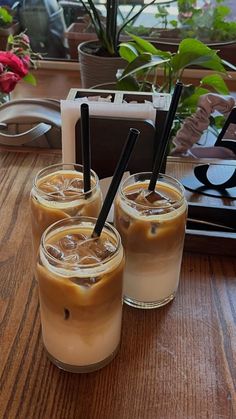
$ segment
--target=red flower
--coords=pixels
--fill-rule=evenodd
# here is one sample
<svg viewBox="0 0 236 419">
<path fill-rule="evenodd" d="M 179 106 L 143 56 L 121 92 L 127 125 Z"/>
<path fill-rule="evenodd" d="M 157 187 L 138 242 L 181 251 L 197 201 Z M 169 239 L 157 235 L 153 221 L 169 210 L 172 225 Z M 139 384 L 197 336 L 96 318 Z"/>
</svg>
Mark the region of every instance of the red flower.
<svg viewBox="0 0 236 419">
<path fill-rule="evenodd" d="M 29 68 L 30 64 L 30 56 L 26 55 L 21 58 L 21 59 L 25 66 Z"/>
<path fill-rule="evenodd" d="M 8 39 L 8 44 L 7 51 L 0 51 L 0 93 L 8 93 L 12 91 L 20 80 L 23 79 L 27 82 L 32 82 L 34 80 L 33 76 L 29 77 L 28 80 L 25 76 L 29 74 L 31 63 L 36 68 L 35 64 L 34 59 L 42 57 L 40 55 L 33 52 L 30 45 L 30 39 L 25 33 L 21 33 Z"/>
<path fill-rule="evenodd" d="M 9 51 L 0 51 L 0 63 L 1 63 L 6 66 L 15 73 L 22 78 L 28 73 L 29 67 L 27 62 L 25 60 L 24 62 L 17 56 L 13 53 Z"/>
<path fill-rule="evenodd" d="M 10 93 L 15 87 L 17 83 L 21 78 L 19 75 L 9 71 L 1 74 L 0 75 L 0 91 L 4 93 Z"/>
</svg>

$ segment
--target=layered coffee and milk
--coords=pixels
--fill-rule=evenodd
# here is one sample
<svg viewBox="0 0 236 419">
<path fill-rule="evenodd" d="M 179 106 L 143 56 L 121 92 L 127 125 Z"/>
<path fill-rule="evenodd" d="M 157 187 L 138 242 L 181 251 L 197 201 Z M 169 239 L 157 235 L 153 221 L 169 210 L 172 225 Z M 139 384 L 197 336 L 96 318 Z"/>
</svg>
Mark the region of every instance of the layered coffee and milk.
<svg viewBox="0 0 236 419">
<path fill-rule="evenodd" d="M 118 349 L 120 340 L 122 312 L 122 282 L 124 263 L 123 250 L 119 236 L 114 228 L 106 224 L 99 238 L 90 238 L 95 223 L 88 218 L 78 217 L 79 219 L 63 220 L 50 227 L 45 233 L 41 242 L 39 258 L 36 269 L 36 275 L 39 286 L 41 319 L 44 344 L 51 360 L 62 368 L 74 372 L 88 372 L 102 367 L 114 357 Z"/>
<path fill-rule="evenodd" d="M 95 173 L 91 170 L 91 190 L 85 193 L 83 185 L 83 176 L 82 165 L 62 164 L 51 166 L 39 172 L 35 180 L 31 193 L 31 212 L 33 240 L 35 253 L 37 252 L 42 234 L 48 226 L 60 219 L 77 216 L 86 216 L 97 217 L 101 208 L 102 200 L 98 179 Z"/>
<path fill-rule="evenodd" d="M 121 186 L 115 205 L 115 225 L 121 236 L 126 255 L 126 263 L 124 279 L 124 299 L 127 303 L 136 307 L 151 308 L 157 307 L 165 304 L 174 298 L 178 285 L 185 232 L 187 205 L 184 198 L 182 186 L 174 179 L 162 174 L 156 185 L 155 191 L 148 191 L 150 175 L 144 173 L 131 176 Z"/>
</svg>

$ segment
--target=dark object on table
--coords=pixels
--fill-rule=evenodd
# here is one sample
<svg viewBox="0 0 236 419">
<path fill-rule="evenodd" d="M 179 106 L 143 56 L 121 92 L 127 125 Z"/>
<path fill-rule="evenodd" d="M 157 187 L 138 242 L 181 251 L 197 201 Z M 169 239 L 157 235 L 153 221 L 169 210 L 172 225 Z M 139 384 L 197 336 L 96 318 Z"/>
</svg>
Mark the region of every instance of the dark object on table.
<svg viewBox="0 0 236 419">
<path fill-rule="evenodd" d="M 223 205 L 212 205 L 210 204 L 204 205 L 201 203 L 188 202 L 188 220 L 192 225 L 190 228 L 207 230 L 236 232 L 236 207 L 234 207 Z"/>
<path fill-rule="evenodd" d="M 163 129 L 170 103 L 170 95 L 166 94 L 155 94 L 139 92 L 126 92 L 122 91 L 82 89 L 71 89 L 67 99 L 72 100 L 80 99 L 84 97 L 94 99 L 94 97 L 106 98 L 110 95 L 111 103 L 117 104 L 128 103 L 132 106 L 132 102 L 141 103 L 148 101 L 152 104 L 156 114 L 156 118 L 155 125 L 152 120 L 134 119 L 129 118 L 123 119 L 116 117 L 97 116 L 90 117 L 91 143 L 91 166 L 100 178 L 112 176 L 117 162 L 117 158 L 120 154 L 124 144 L 123 142 L 130 127 L 135 128 L 140 131 L 140 137 L 135 147 L 135 151 L 132 155 L 127 168 L 131 173 L 137 173 L 141 171 L 152 171 L 154 160 L 157 150 L 158 142 L 162 134 Z M 78 142 L 77 153 L 77 162 L 82 163 L 80 142 Z M 75 127 L 80 134 L 80 121 Z"/>
<path fill-rule="evenodd" d="M 196 192 L 212 196 L 236 198 L 236 167 L 234 170 L 229 176 L 230 177 L 225 178 L 225 171 L 224 166 L 221 167 L 222 173 L 216 177 L 211 180 L 209 177 L 209 172 L 210 164 L 201 165 L 194 168 L 194 176 L 189 176 L 183 179 L 182 180 L 183 185 L 188 189 L 196 191 Z M 223 147 L 232 150 L 236 155 L 236 139 L 225 139 L 223 138 L 230 124 L 236 124 L 236 106 L 231 111 L 216 141 L 214 147 Z"/>
<path fill-rule="evenodd" d="M 236 124 L 236 107 L 234 107 L 231 111 L 226 121 L 225 122 L 223 127 L 216 141 L 214 146 L 218 147 L 219 146 L 224 147 L 231 150 L 236 154 L 236 139 L 231 139 L 223 138 L 230 124 Z"/>
</svg>

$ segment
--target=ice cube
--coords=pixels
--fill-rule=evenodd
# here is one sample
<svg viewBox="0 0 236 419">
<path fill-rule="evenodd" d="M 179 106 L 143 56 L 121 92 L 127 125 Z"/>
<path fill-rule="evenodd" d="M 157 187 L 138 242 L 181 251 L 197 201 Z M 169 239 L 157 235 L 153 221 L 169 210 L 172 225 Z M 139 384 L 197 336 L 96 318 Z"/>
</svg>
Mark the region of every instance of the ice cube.
<svg viewBox="0 0 236 419">
<path fill-rule="evenodd" d="M 68 185 L 68 189 L 73 190 L 77 190 L 75 191 L 81 190 L 79 191 L 83 190 L 83 182 L 82 180 L 78 178 L 75 178 L 71 180 L 70 181 Z"/>
<path fill-rule="evenodd" d="M 149 216 L 153 216 L 162 214 L 167 212 L 169 211 L 167 211 L 162 208 L 148 208 L 150 209 L 146 209 L 141 212 L 142 215 Z"/>
<path fill-rule="evenodd" d="M 87 255 L 83 256 L 80 260 L 80 264 L 87 265 L 92 264 L 96 264 L 100 262 L 100 259 L 94 255 Z"/>
<path fill-rule="evenodd" d="M 60 192 L 61 195 L 70 195 L 82 190 L 83 182 L 79 179 L 67 177 L 66 175 L 58 175 L 48 181 L 47 184 L 51 186 L 52 190 L 52 191 L 56 191 Z"/>
<path fill-rule="evenodd" d="M 135 192 L 127 193 L 125 194 L 126 198 L 133 201 L 137 201 L 136 200 L 141 192 L 141 190 L 139 190 Z"/>
<path fill-rule="evenodd" d="M 156 191 L 147 191 L 147 193 L 145 195 L 146 200 L 150 203 L 153 204 L 159 202 L 159 201 L 168 200 L 168 198 L 167 198 L 161 194 Z"/>
<path fill-rule="evenodd" d="M 104 241 L 104 242 L 98 238 L 93 242 L 90 243 L 89 249 L 91 253 L 91 255 L 95 255 L 95 257 L 99 260 L 97 261 L 102 261 L 108 257 L 115 252 L 115 247 L 108 241 Z"/>
<path fill-rule="evenodd" d="M 145 196 L 145 190 L 141 190 L 135 201 L 137 203 L 143 205 L 147 205 L 148 203 L 148 202 Z"/>
<path fill-rule="evenodd" d="M 160 223 L 151 223 L 150 227 L 151 235 L 156 235 L 158 230 L 159 224 Z"/>
<path fill-rule="evenodd" d="M 78 254 L 70 254 L 64 257 L 64 261 L 68 263 L 79 263 L 80 261 L 80 259 Z"/>
<path fill-rule="evenodd" d="M 76 277 L 70 278 L 71 281 L 77 285 L 78 285 L 89 288 L 98 282 L 102 279 L 102 276 L 98 276 L 96 277 L 84 277 L 86 278 L 82 277 Z"/>
<path fill-rule="evenodd" d="M 58 192 L 58 188 L 57 185 L 54 185 L 49 182 L 44 182 L 46 183 L 39 183 L 38 187 L 45 193 L 51 194 L 52 193 Z"/>
<path fill-rule="evenodd" d="M 70 177 L 69 179 L 66 175 L 62 174 L 60 175 L 59 175 L 55 178 L 55 182 L 59 185 L 63 186 L 61 187 L 67 186 L 68 186 L 68 185 L 70 181 Z"/>
<path fill-rule="evenodd" d="M 109 251 L 110 254 L 113 254 L 116 250 L 116 248 L 110 241 L 106 240 L 105 242 L 104 240 L 104 244 L 103 242 L 105 249 L 106 247 L 107 251 Z"/>
<path fill-rule="evenodd" d="M 64 236 L 59 242 L 60 248 L 61 246 L 63 250 L 71 250 L 76 249 L 78 242 L 78 241 L 74 234 L 73 236 L 75 237 L 70 236 L 72 235 L 66 235 L 68 236 Z"/>
<path fill-rule="evenodd" d="M 50 245 L 47 245 L 46 247 L 47 251 L 50 255 L 56 259 L 61 260 L 65 259 L 64 258 L 64 254 L 58 247 Z"/>
<path fill-rule="evenodd" d="M 71 240 L 76 241 L 79 243 L 82 241 L 86 241 L 87 237 L 85 234 L 79 233 L 74 233 L 69 236 Z"/>
<path fill-rule="evenodd" d="M 48 180 L 48 184 L 50 184 L 58 189 L 64 189 L 65 185 L 68 184 L 68 179 L 64 178 L 64 176 L 62 175 L 55 175 L 57 176 L 53 176 Z"/>
<path fill-rule="evenodd" d="M 66 308 L 64 308 L 64 319 L 67 320 L 69 319 L 70 315 L 70 311 Z"/>
</svg>

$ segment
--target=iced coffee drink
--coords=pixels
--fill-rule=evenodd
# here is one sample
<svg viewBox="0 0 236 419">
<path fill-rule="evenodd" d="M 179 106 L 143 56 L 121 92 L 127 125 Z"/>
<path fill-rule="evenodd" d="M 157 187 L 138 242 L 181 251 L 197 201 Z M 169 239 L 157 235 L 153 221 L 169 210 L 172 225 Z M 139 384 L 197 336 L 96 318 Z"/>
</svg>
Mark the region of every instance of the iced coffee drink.
<svg viewBox="0 0 236 419">
<path fill-rule="evenodd" d="M 124 278 L 124 301 L 131 306 L 142 308 L 155 308 L 166 304 L 174 298 L 178 286 L 185 232 L 187 206 L 182 185 L 172 177 L 165 175 L 160 175 L 157 182 L 155 191 L 150 192 L 148 189 L 151 173 L 141 173 L 130 176 L 121 186 L 115 204 L 115 225 L 121 236 L 126 255 L 126 264 Z"/>
<path fill-rule="evenodd" d="M 40 239 L 43 233 L 48 226 L 57 221 L 62 219 L 77 216 L 86 216 L 97 217 L 101 208 L 102 198 L 97 175 L 91 169 L 91 188 L 88 192 L 84 192 L 83 183 L 83 166 L 74 164 L 57 164 L 48 167 L 40 171 L 36 176 L 31 193 L 31 208 L 32 228 L 33 240 L 35 255 L 39 247 Z"/>
<path fill-rule="evenodd" d="M 106 223 L 100 237 L 96 238 L 90 237 L 96 220 L 89 217 L 77 217 L 59 221 L 48 228 L 42 236 L 36 270 L 36 276 L 39 287 L 41 320 L 44 345 L 48 355 L 52 362 L 62 369 L 72 372 L 89 372 L 101 368 L 113 359 L 119 349 L 122 314 L 122 283 L 124 263 L 124 256 L 119 233 L 111 226 Z"/>
</svg>

